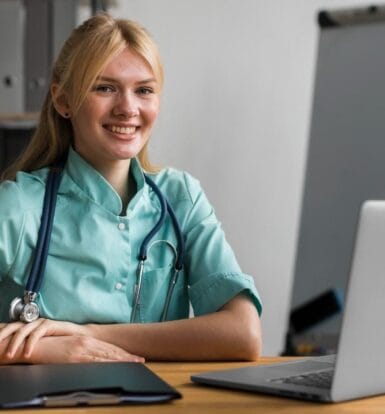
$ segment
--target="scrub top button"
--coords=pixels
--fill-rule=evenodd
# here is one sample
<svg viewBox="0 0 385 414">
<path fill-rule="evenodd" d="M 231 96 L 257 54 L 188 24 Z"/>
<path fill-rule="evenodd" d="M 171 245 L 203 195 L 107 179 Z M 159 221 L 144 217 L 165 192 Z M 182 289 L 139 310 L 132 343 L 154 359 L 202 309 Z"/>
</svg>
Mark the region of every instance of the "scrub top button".
<svg viewBox="0 0 385 414">
<path fill-rule="evenodd" d="M 126 226 L 123 222 L 120 222 L 118 225 L 119 230 L 125 230 Z"/>
<path fill-rule="evenodd" d="M 115 287 L 117 290 L 121 290 L 123 288 L 123 284 L 119 282 L 117 283 L 116 283 Z"/>
</svg>

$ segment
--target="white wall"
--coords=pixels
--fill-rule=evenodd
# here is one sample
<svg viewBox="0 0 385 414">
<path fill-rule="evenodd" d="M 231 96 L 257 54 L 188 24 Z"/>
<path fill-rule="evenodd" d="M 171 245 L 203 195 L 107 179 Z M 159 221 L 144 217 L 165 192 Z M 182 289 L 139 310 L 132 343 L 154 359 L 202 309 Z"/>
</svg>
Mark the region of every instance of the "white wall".
<svg viewBox="0 0 385 414">
<path fill-rule="evenodd" d="M 188 170 L 200 180 L 216 210 L 244 271 L 253 275 L 264 302 L 263 322 L 264 334 L 264 355 L 278 354 L 282 350 L 289 308 L 309 129 L 318 37 L 316 14 L 317 9 L 357 5 L 367 5 L 367 1 L 327 0 L 115 0 L 116 5 L 109 10 L 112 15 L 137 20 L 150 30 L 159 45 L 165 65 L 166 79 L 162 113 L 152 140 L 152 159 L 156 162 Z"/>
</svg>

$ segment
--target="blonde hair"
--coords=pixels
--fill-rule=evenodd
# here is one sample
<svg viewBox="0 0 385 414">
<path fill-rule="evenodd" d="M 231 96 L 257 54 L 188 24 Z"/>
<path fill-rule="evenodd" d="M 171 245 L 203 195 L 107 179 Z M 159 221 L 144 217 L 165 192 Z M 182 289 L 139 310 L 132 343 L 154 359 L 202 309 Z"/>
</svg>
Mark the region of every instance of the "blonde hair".
<svg viewBox="0 0 385 414">
<path fill-rule="evenodd" d="M 62 48 L 60 53 L 53 67 L 51 84 L 58 84 L 58 94 L 63 91 L 68 98 L 72 114 L 78 111 L 99 75 L 114 56 L 128 46 L 146 61 L 152 70 L 160 91 L 163 85 L 163 69 L 160 58 L 158 48 L 146 30 L 137 23 L 129 20 L 115 19 L 105 13 L 101 13 L 83 22 L 78 28 L 74 29 Z M 73 141 L 73 134 L 71 121 L 61 116 L 55 109 L 50 91 L 49 90 L 42 107 L 37 128 L 28 146 L 18 159 L 4 172 L 3 179 L 14 179 L 18 171 L 30 171 L 57 164 L 65 160 L 69 148 Z M 154 172 L 158 169 L 149 162 L 147 143 L 138 155 L 140 161 L 144 169 L 150 172 Z"/>
</svg>

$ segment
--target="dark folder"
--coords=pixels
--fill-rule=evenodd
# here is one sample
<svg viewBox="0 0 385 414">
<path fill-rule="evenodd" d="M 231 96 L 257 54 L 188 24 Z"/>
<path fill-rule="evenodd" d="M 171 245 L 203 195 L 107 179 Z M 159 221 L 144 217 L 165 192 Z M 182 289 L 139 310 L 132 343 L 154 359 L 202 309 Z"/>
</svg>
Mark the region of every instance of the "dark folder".
<svg viewBox="0 0 385 414">
<path fill-rule="evenodd" d="M 174 399 L 181 398 L 181 394 L 160 378 L 144 365 L 139 363 L 88 363 L 66 364 L 26 365 L 9 365 L 0 367 L 0 408 L 15 408 L 41 406 L 60 406 L 131 404 L 154 403 L 164 402 Z"/>
</svg>

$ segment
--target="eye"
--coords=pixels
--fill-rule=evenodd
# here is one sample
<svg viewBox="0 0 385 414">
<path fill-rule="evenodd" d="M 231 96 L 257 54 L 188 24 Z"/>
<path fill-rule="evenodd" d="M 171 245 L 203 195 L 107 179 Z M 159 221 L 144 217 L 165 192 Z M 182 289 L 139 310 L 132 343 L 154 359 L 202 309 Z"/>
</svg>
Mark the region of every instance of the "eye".
<svg viewBox="0 0 385 414">
<path fill-rule="evenodd" d="M 152 94 L 154 93 L 154 89 L 150 87 L 140 87 L 137 89 L 137 93 L 141 95 L 147 95 Z"/>
<path fill-rule="evenodd" d="M 99 92 L 105 94 L 112 93 L 116 91 L 116 89 L 113 85 L 103 84 L 97 84 L 93 89 L 94 91 Z"/>
</svg>

